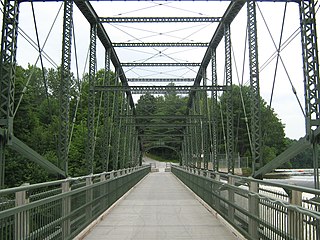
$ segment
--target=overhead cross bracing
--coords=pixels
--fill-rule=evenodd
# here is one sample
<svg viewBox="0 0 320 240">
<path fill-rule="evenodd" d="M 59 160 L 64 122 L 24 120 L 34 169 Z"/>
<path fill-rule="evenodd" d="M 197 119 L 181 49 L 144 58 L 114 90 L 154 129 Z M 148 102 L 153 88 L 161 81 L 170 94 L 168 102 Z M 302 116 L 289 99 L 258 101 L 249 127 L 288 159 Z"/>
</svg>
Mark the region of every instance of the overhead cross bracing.
<svg viewBox="0 0 320 240">
<path fill-rule="evenodd" d="M 89 89 L 88 99 L 90 103 L 88 120 L 89 140 L 88 165 L 92 165 L 97 139 L 107 139 L 106 144 L 111 142 L 123 144 L 120 140 L 126 131 L 133 136 L 135 132 L 148 125 L 149 119 L 154 121 L 148 126 L 153 128 L 158 116 L 152 116 L 143 123 L 139 122 L 146 119 L 130 117 L 136 115 L 137 94 L 155 94 L 156 99 L 162 93 L 164 98 L 172 92 L 180 97 L 189 96 L 186 114 L 193 116 L 205 116 L 198 118 L 186 118 L 182 123 L 186 136 L 184 144 L 178 146 L 185 156 L 191 156 L 193 151 L 198 156 L 204 155 L 203 161 L 210 161 L 210 154 L 215 155 L 218 137 L 227 139 L 225 143 L 219 145 L 226 145 L 228 158 L 232 158 L 237 142 L 231 142 L 239 136 L 232 136 L 236 131 L 231 130 L 233 114 L 232 103 L 228 102 L 233 95 L 230 89 L 235 84 L 236 74 L 240 78 L 240 70 L 239 58 L 243 61 L 243 79 L 239 79 L 239 85 L 249 83 L 252 95 L 250 104 L 253 110 L 247 112 L 246 118 L 248 131 L 247 136 L 251 137 L 250 146 L 256 160 L 253 169 L 260 167 L 260 153 L 261 145 L 259 129 L 259 66 L 256 22 L 263 22 L 263 14 L 258 13 L 260 2 L 268 2 L 277 9 L 280 1 L 203 1 L 207 4 L 221 5 L 216 8 L 208 7 L 200 11 L 196 10 L 201 1 L 189 1 L 193 8 L 182 7 L 171 2 L 145 1 L 126 1 L 125 8 L 116 8 L 111 5 L 118 1 L 103 1 L 99 2 L 77 1 L 68 5 L 62 14 L 65 19 L 62 42 L 67 43 L 63 47 L 63 70 L 61 77 L 65 76 L 61 97 L 66 104 L 61 109 L 61 128 L 59 149 L 62 162 L 69 153 L 72 138 L 69 134 L 68 122 L 72 114 L 67 103 L 71 101 L 71 106 L 76 105 L 72 101 L 78 97 L 70 96 L 67 88 L 63 87 L 72 84 L 68 71 L 73 68 L 71 64 L 75 62 L 73 54 L 90 46 L 90 50 L 76 60 L 89 58 L 87 63 L 90 68 L 87 75 L 89 84 L 83 89 Z M 305 73 L 308 72 L 307 101 L 310 106 L 306 108 L 307 125 L 308 139 L 315 142 L 319 134 L 318 121 L 317 88 L 314 87 L 319 78 L 313 74 L 317 72 L 316 43 L 312 30 L 314 25 L 313 20 L 314 1 L 288 1 L 288 5 L 294 2 L 295 8 L 299 8 L 302 21 L 304 49 Z M 9 110 L 2 106 L 1 112 L 9 111 L 7 115 L 3 114 L 1 121 L 2 132 L 9 146 L 12 142 L 12 113 L 13 92 L 2 87 L 3 93 L 10 95 L 3 97 L 3 105 L 7 104 Z M 14 55 L 16 50 L 16 32 L 8 31 L 7 39 L 12 44 L 2 44 L 8 47 L 7 51 Z M 173 116 L 170 120 L 174 121 L 173 126 L 167 118 L 157 125 L 160 129 L 166 126 L 171 129 L 182 119 Z M 222 95 L 228 96 L 227 107 L 221 115 L 218 105 Z M 119 146 L 105 153 L 108 159 L 113 154 L 116 159 L 121 159 Z M 6 21 L 7 30 L 15 28 L 18 18 L 14 21 Z M 87 46 L 73 46 L 77 38 L 83 41 L 88 40 Z M 96 71 L 101 68 L 113 74 L 109 78 Z M 238 47 L 241 41 L 245 42 L 246 48 L 243 52 L 244 58 L 239 57 L 243 47 Z M 9 76 L 10 82 L 3 80 L 2 86 L 12 86 L 14 81 Z M 4 76 L 10 75 L 10 68 L 3 67 Z M 79 12 L 85 24 L 77 25 Z M 133 141 L 140 147 L 144 143 L 138 138 Z M 219 136 L 218 128 L 224 127 L 224 136 Z M 108 134 L 101 136 L 97 133 L 103 128 Z M 243 23 L 243 28 L 232 27 L 239 22 Z M 99 4 L 110 4 L 110 7 L 99 7 Z M 168 83 L 174 83 L 176 87 L 164 86 Z M 128 140 L 124 147 L 132 148 Z M 228 170 L 232 171 L 232 162 L 230 161 Z M 97 127 L 103 121 L 109 124 Z M 16 5 L 15 10 L 13 16 L 19 12 Z M 126 8 L 133 2 L 131 10 Z M 275 49 L 276 55 L 282 51 Z M 87 31 L 86 37 L 80 34 Z M 137 5 L 145 4 L 146 8 Z M 21 6 L 29 4 L 21 2 Z M 136 128 L 128 129 L 136 124 Z M 263 41 L 269 37 L 262 37 Z M 42 52 L 41 45 L 38 49 Z M 62 166 L 67 169 L 67 164 Z M 74 9 L 70 8 L 74 4 Z"/>
<path fill-rule="evenodd" d="M 220 17 L 120 17 L 122 18 L 116 17 L 101 17 L 99 19 L 101 23 L 158 23 L 169 22 L 174 23 L 183 22 L 187 23 L 194 22 L 220 22 L 222 18 Z"/>
<path fill-rule="evenodd" d="M 169 43 L 113 43 L 113 47 L 207 47 L 210 45 L 207 43 L 197 43 L 191 42 L 187 43 L 181 42 L 183 43 L 177 42 L 173 42 Z"/>
<path fill-rule="evenodd" d="M 133 94 L 144 94 L 148 93 L 153 94 L 167 94 L 171 92 L 171 93 L 182 94 L 187 94 L 191 91 L 200 91 L 204 92 L 213 91 L 224 91 L 226 90 L 225 86 L 180 86 L 182 85 L 176 86 L 169 85 L 165 86 L 129 86 L 125 87 L 121 86 L 95 86 L 95 91 L 125 91 L 125 92 L 129 91 Z"/>
<path fill-rule="evenodd" d="M 130 82 L 174 82 L 194 82 L 194 78 L 128 78 L 127 81 Z"/>
<path fill-rule="evenodd" d="M 121 65 L 124 67 L 199 67 L 200 65 L 200 63 L 188 63 L 190 62 L 183 63 L 179 62 L 181 63 L 174 62 L 170 63 L 164 63 L 160 62 L 154 63 L 144 63 L 146 62 L 140 63 L 136 62 L 132 62 L 130 63 L 122 63 Z"/>
</svg>

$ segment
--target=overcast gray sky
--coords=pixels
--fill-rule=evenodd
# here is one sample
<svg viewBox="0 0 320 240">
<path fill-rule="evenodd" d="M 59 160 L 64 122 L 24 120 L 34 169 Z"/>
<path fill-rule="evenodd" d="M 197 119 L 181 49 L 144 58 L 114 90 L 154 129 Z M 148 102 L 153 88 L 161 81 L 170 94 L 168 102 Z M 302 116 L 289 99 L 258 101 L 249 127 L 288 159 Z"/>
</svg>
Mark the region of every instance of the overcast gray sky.
<svg viewBox="0 0 320 240">
<path fill-rule="evenodd" d="M 113 42 L 141 41 L 148 42 L 162 41 L 167 42 L 209 42 L 218 23 L 164 24 L 104 24 L 108 34 Z M 202 2 L 135 2 L 101 1 L 92 3 L 99 16 L 212 16 L 221 17 L 229 3 L 225 2 L 206 1 Z M 264 16 L 277 46 L 279 41 L 284 9 L 284 3 L 268 3 L 258 3 L 263 15 L 258 11 L 258 35 L 260 72 L 260 83 L 261 95 L 269 104 L 275 66 L 275 59 L 265 67 L 265 63 L 276 50 L 262 18 Z M 279 64 L 272 105 L 285 127 L 286 137 L 297 139 L 305 135 L 304 119 L 283 66 Z M 201 62 L 205 49 L 139 49 L 135 51 L 131 49 L 116 49 L 121 62 L 140 61 L 158 62 L 163 61 L 178 61 Z M 238 71 L 239 79 L 248 85 L 248 53 L 246 56 L 243 75 L 242 74 L 245 44 L 246 20 L 246 8 L 245 6 L 232 25 L 231 30 L 232 41 L 235 57 L 233 61 L 233 81 L 236 85 L 238 81 L 236 66 Z M 281 52 L 290 79 L 293 83 L 301 102 L 304 107 L 302 64 L 300 34 Z M 80 76 L 86 70 L 85 65 L 89 42 L 89 25 L 75 6 L 74 11 L 75 39 L 78 56 Z M 35 11 L 40 40 L 42 46 L 61 6 L 61 2 L 48 2 L 46 3 L 34 3 Z M 125 68 L 127 77 L 195 77 L 197 68 L 181 69 L 173 69 L 166 74 L 166 70 L 156 69 L 143 70 L 138 68 L 129 69 Z M 61 61 L 62 23 L 62 9 L 44 48 L 44 50 L 58 66 Z M 287 12 L 283 35 L 283 42 L 291 36 L 299 26 L 299 11 L 297 3 L 290 3 L 287 7 Z M 37 58 L 37 53 L 31 45 L 20 34 L 18 44 L 18 64 L 26 67 L 27 63 L 34 64 Z M 20 28 L 35 41 L 35 31 L 30 3 L 22 3 L 20 7 Z M 224 74 L 224 56 L 223 51 L 224 45 L 222 41 L 218 49 L 218 72 L 219 84 L 223 84 Z M 99 43 L 97 61 L 98 69 L 103 68 L 104 64 L 104 51 Z M 75 61 L 73 56 L 72 67 L 73 71 L 76 71 Z M 207 77 L 211 77 L 211 65 L 209 65 Z M 49 62 L 45 61 L 45 67 L 54 67 Z"/>
</svg>

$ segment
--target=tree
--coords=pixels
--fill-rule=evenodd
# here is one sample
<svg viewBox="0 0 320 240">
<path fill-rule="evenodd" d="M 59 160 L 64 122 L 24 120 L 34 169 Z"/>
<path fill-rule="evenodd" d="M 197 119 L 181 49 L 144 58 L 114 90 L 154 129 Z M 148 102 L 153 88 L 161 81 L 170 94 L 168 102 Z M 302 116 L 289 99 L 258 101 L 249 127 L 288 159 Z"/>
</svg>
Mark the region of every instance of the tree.
<svg viewBox="0 0 320 240">
<path fill-rule="evenodd" d="M 251 153 L 248 128 L 250 129 L 251 114 L 250 101 L 250 88 L 246 86 L 241 86 L 241 87 L 234 85 L 232 96 L 234 125 L 235 147 L 235 151 L 239 153 L 242 156 L 246 156 Z M 286 149 L 284 126 L 272 108 L 268 107 L 265 101 L 260 97 L 261 124 L 262 140 L 262 156 L 264 164 L 272 160 L 276 156 Z M 225 122 L 220 121 L 220 124 L 225 124 L 226 100 L 227 95 L 223 93 L 220 98 L 221 108 L 221 112 Z M 222 127 L 218 128 L 222 130 Z"/>
</svg>

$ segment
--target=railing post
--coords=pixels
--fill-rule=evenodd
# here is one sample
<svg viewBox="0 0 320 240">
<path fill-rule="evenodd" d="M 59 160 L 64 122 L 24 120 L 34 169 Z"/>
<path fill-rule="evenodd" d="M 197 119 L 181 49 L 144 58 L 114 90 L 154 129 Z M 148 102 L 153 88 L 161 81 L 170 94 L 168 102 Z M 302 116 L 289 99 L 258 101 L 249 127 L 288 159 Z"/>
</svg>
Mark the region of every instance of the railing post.
<svg viewBox="0 0 320 240">
<path fill-rule="evenodd" d="M 28 237 L 30 224 L 29 211 L 21 211 L 23 212 L 18 212 L 15 216 L 15 238 L 16 240 L 25 239 Z M 29 203 L 29 199 L 27 195 L 26 191 L 19 191 L 21 192 L 16 192 L 15 197 L 15 206 L 21 206 Z M 30 184 L 28 183 L 26 183 L 21 186 L 26 186 Z"/>
<path fill-rule="evenodd" d="M 92 188 L 90 188 L 86 190 L 86 202 L 88 205 L 86 209 L 86 219 L 89 220 L 91 218 L 92 214 L 92 203 L 93 195 Z M 92 177 L 93 176 L 88 176 L 86 179 L 86 186 L 89 186 L 93 184 Z"/>
<path fill-rule="evenodd" d="M 218 197 L 216 197 L 214 203 L 215 201 L 215 206 L 216 210 L 219 210 L 220 208 L 220 198 Z M 215 175 L 214 179 L 219 182 L 220 182 L 220 176 L 219 174 L 215 174 Z M 218 196 L 219 195 L 220 197 L 220 192 L 217 188 L 216 192 Z"/>
<path fill-rule="evenodd" d="M 101 209 L 99 210 L 103 209 L 103 212 L 105 210 L 107 202 L 105 198 L 106 192 L 106 183 L 105 183 L 101 185 L 100 189 L 101 199 L 101 203 L 100 201 Z M 106 174 L 108 173 L 104 172 L 103 172 L 100 177 L 100 182 L 105 182 L 106 180 Z"/>
<path fill-rule="evenodd" d="M 114 179 L 114 171 L 113 171 L 111 172 L 110 173 L 110 179 Z"/>
<path fill-rule="evenodd" d="M 233 206 L 231 205 L 229 205 L 228 208 L 228 217 L 231 222 L 234 223 L 234 216 L 235 210 Z M 229 203 L 233 203 L 235 202 L 234 189 L 230 188 L 229 190 L 228 188 L 228 201 Z M 233 185 L 234 185 L 235 181 L 234 177 L 231 175 L 229 175 L 228 178 L 228 184 Z"/>
<path fill-rule="evenodd" d="M 303 239 L 303 232 L 304 234 L 303 227 L 303 215 L 292 210 L 288 210 L 288 231 L 290 235 L 289 236 L 299 239 Z M 291 195 L 289 199 L 290 204 L 296 205 L 298 206 L 302 206 L 302 192 L 294 190 L 292 190 Z"/>
<path fill-rule="evenodd" d="M 248 209 L 250 213 L 256 217 L 259 217 L 259 199 L 255 196 L 251 194 L 249 194 L 248 197 Z M 248 226 L 248 230 L 249 234 L 252 238 L 253 239 L 259 239 L 259 224 L 255 219 L 251 218 L 249 218 Z M 251 181 L 249 185 L 249 191 L 254 193 L 258 193 L 258 183 L 256 182 Z"/>
<path fill-rule="evenodd" d="M 69 196 L 66 196 L 62 198 L 62 219 L 66 219 L 62 221 L 62 239 L 67 239 L 70 235 L 71 231 L 70 230 L 71 222 L 70 218 L 71 206 L 71 200 Z M 62 190 L 62 193 L 65 193 L 70 191 L 70 184 L 67 180 L 66 182 L 63 182 L 61 186 Z"/>
</svg>

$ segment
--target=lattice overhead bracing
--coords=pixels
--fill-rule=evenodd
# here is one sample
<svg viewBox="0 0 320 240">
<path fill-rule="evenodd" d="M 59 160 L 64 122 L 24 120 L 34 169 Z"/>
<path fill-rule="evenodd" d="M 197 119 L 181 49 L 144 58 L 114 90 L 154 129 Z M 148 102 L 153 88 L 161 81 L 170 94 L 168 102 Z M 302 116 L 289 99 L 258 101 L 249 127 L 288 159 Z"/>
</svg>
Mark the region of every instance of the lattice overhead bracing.
<svg viewBox="0 0 320 240">
<path fill-rule="evenodd" d="M 95 86 L 95 91 L 125 91 L 125 92 L 129 91 L 133 94 L 146 94 L 144 93 L 161 94 L 173 93 L 182 94 L 187 94 L 191 91 L 213 91 L 211 90 L 223 91 L 226 89 L 225 86 L 176 86 L 172 85 L 162 86 L 148 86 L 144 85 L 146 86 L 129 86 L 125 87 L 121 86 Z"/>
<path fill-rule="evenodd" d="M 200 63 L 192 63 L 188 62 L 184 63 L 178 62 L 164 63 L 160 62 L 148 63 L 144 62 L 144 63 L 133 62 L 131 63 L 121 63 L 122 67 L 199 67 L 200 65 Z"/>
<path fill-rule="evenodd" d="M 182 22 L 188 23 L 193 22 L 220 22 L 222 18 L 220 17 L 119 17 L 100 17 L 99 19 L 101 23 L 158 23 L 169 22 L 173 23 Z"/>
<path fill-rule="evenodd" d="M 113 43 L 113 47 L 208 47 L 209 44 L 207 43 L 196 43 L 192 42 L 188 43 L 181 43 L 166 42 L 162 43 Z"/>
<path fill-rule="evenodd" d="M 127 81 L 130 82 L 194 82 L 194 78 L 128 78 Z"/>
</svg>

